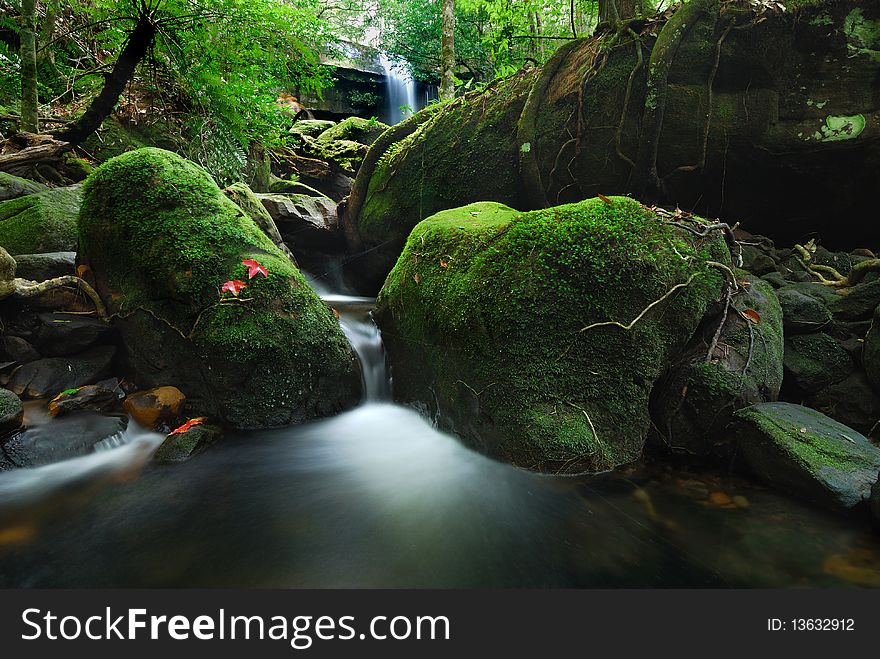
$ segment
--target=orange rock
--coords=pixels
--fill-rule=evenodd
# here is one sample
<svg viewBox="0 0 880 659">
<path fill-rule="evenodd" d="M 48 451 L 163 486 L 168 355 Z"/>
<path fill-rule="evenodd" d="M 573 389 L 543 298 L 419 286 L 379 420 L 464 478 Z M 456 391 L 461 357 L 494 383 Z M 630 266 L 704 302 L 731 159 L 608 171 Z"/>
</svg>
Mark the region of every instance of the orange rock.
<svg viewBox="0 0 880 659">
<path fill-rule="evenodd" d="M 178 389 L 172 386 L 164 386 L 153 389 L 134 393 L 127 397 L 123 404 L 124 408 L 137 423 L 148 428 L 156 428 L 159 422 L 173 420 L 181 415 L 186 399 L 185 395 Z"/>
<path fill-rule="evenodd" d="M 709 494 L 709 501 L 712 505 L 719 506 L 726 506 L 732 504 L 733 502 L 730 496 L 723 492 L 716 491 Z"/>
</svg>

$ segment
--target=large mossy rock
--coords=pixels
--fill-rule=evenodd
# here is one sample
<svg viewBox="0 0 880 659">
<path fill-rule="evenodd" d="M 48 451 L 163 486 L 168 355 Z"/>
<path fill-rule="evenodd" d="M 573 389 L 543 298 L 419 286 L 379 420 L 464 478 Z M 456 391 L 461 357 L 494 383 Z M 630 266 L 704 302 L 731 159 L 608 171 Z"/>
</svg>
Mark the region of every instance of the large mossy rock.
<svg viewBox="0 0 880 659">
<path fill-rule="evenodd" d="M 849 509 L 870 498 L 870 491 L 880 472 L 880 450 L 856 431 L 814 410 L 797 405 L 782 402 L 760 404 L 736 412 L 734 436 L 741 454 L 751 471 L 762 480 L 773 487 L 831 508 Z"/>
<path fill-rule="evenodd" d="M 729 456 L 732 450 L 727 427 L 736 411 L 753 404 L 777 400 L 783 380 L 783 335 L 782 310 L 771 284 L 739 270 L 736 274 L 740 289 L 733 297 L 725 315 L 725 301 L 711 308 L 685 350 L 657 385 L 652 395 L 652 417 L 664 447 L 673 451 L 697 455 Z"/>
<path fill-rule="evenodd" d="M 193 408 L 238 428 L 256 428 L 294 423 L 335 412 L 356 402 L 360 388 L 354 355 L 331 311 L 308 286 L 300 272 L 255 223 L 221 192 L 205 170 L 169 152 L 149 147 L 122 155 L 103 164 L 87 181 L 80 223 L 81 259 L 91 267 L 98 290 L 121 333 L 137 383 L 145 388 L 172 384 L 184 392 Z M 248 280 L 245 259 L 254 259 L 267 268 L 269 277 L 255 277 L 237 299 L 223 299 L 218 289 L 226 280 Z"/>
<path fill-rule="evenodd" d="M 80 185 L 53 189 L 21 197 L 0 203 L 0 245 L 13 255 L 77 250 L 77 216 L 80 210 L 81 198 Z"/>
<path fill-rule="evenodd" d="M 328 128 L 317 136 L 317 141 L 326 143 L 337 140 L 346 140 L 358 142 L 365 145 L 371 145 L 379 135 L 389 128 L 388 125 L 373 119 L 368 120 L 360 117 L 348 117 L 343 121 Z"/>
<path fill-rule="evenodd" d="M 629 198 L 616 197 L 606 201 L 598 199 L 522 214 L 502 204 L 487 202 L 441 212 L 417 225 L 379 296 L 375 313 L 392 365 L 396 399 L 431 410 L 443 424 L 480 450 L 526 468 L 556 472 L 600 471 L 632 461 L 640 456 L 649 425 L 648 397 L 655 380 L 696 329 L 710 301 L 718 299 L 722 286 L 720 271 L 705 266 L 706 259 L 729 260 L 727 248 L 717 231 L 704 241 L 661 222 L 650 209 Z M 664 297 L 628 330 L 610 323 L 630 324 L 645 308 Z"/>
<path fill-rule="evenodd" d="M 376 256 L 364 266 L 378 279 L 391 267 L 408 233 L 420 220 L 440 210 L 480 200 L 494 200 L 522 210 L 575 201 L 600 194 L 625 194 L 695 210 L 706 216 L 743 220 L 746 229 L 789 241 L 815 230 L 877 245 L 876 230 L 862 219 L 875 213 L 868 194 L 880 176 L 880 123 L 876 100 L 880 91 L 880 4 L 854 0 L 803 0 L 787 3 L 785 12 L 742 0 L 693 0 L 681 4 L 668 21 L 647 24 L 635 40 L 631 32 L 604 32 L 563 45 L 538 72 L 519 74 L 441 106 L 417 132 L 385 149 L 376 166 L 363 166 L 358 175 L 370 192 L 353 203 L 351 217 L 363 248 L 376 248 Z"/>
<path fill-rule="evenodd" d="M 21 178 L 5 172 L 0 172 L 0 202 L 44 191 L 47 189 L 45 185 Z"/>
</svg>

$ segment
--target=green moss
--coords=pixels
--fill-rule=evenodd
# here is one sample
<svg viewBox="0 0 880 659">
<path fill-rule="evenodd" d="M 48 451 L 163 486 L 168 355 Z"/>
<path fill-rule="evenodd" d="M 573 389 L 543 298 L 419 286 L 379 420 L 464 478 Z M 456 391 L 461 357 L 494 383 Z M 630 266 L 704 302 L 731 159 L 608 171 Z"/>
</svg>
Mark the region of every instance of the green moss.
<svg viewBox="0 0 880 659">
<path fill-rule="evenodd" d="M 522 214 L 496 202 L 482 202 L 435 214 L 415 227 L 377 302 L 377 317 L 395 367 L 395 391 L 404 399 L 440 403 L 441 413 L 451 415 L 455 427 L 477 446 L 486 443 L 489 451 L 521 466 L 552 471 L 603 470 L 638 458 L 648 426 L 647 400 L 650 389 L 670 355 L 690 337 L 702 317 L 708 301 L 719 294 L 721 275 L 704 265 L 705 258 L 730 259 L 721 238 L 694 244 L 633 199 L 613 196 L 610 204 L 597 199 Z M 616 321 L 626 324 L 675 285 L 690 282 L 629 330 L 607 325 L 580 332 L 586 325 Z M 477 415 L 466 412 L 477 405 Z"/>
<path fill-rule="evenodd" d="M 271 425 L 258 420 L 309 417 L 315 413 L 296 402 L 326 386 L 327 378 L 351 379 L 352 352 L 334 316 L 307 285 L 301 273 L 256 224 L 219 190 L 205 170 L 167 151 L 149 148 L 121 155 L 101 166 L 86 182 L 84 201 L 79 221 L 81 258 L 88 261 L 98 278 L 99 291 L 108 303 L 108 310 L 124 318 L 140 310 L 174 329 L 174 334 L 186 337 L 184 349 L 212 371 L 220 409 L 227 420 L 238 426 Z M 237 301 L 221 302 L 220 285 L 232 278 L 250 282 Z M 248 278 L 245 259 L 255 259 L 268 269 L 268 277 Z M 190 395 L 185 382 L 180 388 Z M 236 397 L 236 388 L 246 392 Z"/>
<path fill-rule="evenodd" d="M 76 223 L 81 201 L 81 192 L 78 186 L 63 188 L 57 188 L 17 198 L 0 203 L 0 245 L 13 255 L 76 250 Z"/>
<path fill-rule="evenodd" d="M 383 132 L 388 129 L 388 125 L 373 119 L 366 119 L 359 117 L 348 117 L 347 119 L 324 130 L 317 138 L 317 142 L 329 142 L 339 140 L 345 140 L 358 142 L 362 144 L 369 145 Z"/>
<path fill-rule="evenodd" d="M 19 197 L 44 191 L 47 189 L 44 185 L 3 172 L 0 172 L 0 202 Z"/>
</svg>

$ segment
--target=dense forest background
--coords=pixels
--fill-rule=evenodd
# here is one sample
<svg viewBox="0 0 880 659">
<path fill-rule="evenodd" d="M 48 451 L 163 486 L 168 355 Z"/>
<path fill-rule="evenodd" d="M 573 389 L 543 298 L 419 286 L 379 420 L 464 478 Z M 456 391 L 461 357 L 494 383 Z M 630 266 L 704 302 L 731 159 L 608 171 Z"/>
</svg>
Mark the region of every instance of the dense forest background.
<svg viewBox="0 0 880 659">
<path fill-rule="evenodd" d="M 628 1 L 573 0 L 561 3 L 538 0 L 338 0 L 70 0 L 28 1 L 0 0 L 0 113 L 7 135 L 19 129 L 60 134 L 68 141 L 83 143 L 111 111 L 128 124 L 125 131 L 149 133 L 146 142 L 169 141 L 224 182 L 241 178 L 252 145 L 283 146 L 298 97 L 319 98 L 334 82 L 334 67 L 325 63 L 345 56 L 350 44 L 364 44 L 382 51 L 396 68 L 422 83 L 439 84 L 446 73 L 442 97 L 481 87 L 525 67 L 538 66 L 569 39 L 591 33 L 603 19 L 667 9 L 670 2 L 636 4 Z M 80 121 L 76 135 L 69 124 L 92 106 L 92 116 Z M 33 34 L 34 63 L 21 54 L 29 50 Z M 36 107 L 40 123 L 34 126 L 31 107 Z M 294 103 L 280 102 L 279 93 Z"/>
</svg>

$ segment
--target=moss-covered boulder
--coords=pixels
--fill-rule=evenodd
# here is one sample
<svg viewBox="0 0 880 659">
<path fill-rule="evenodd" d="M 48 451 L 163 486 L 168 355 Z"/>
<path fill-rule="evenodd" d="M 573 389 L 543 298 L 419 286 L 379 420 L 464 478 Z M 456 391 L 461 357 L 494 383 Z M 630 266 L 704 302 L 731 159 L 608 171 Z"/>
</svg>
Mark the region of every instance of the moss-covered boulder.
<svg viewBox="0 0 880 659">
<path fill-rule="evenodd" d="M 293 255 L 285 243 L 272 217 L 264 207 L 260 200 L 247 184 L 241 182 L 237 182 L 223 189 L 224 194 L 236 204 L 270 239 L 279 249 L 295 262 Z"/>
<path fill-rule="evenodd" d="M 0 245 L 13 255 L 77 250 L 77 218 L 82 198 L 80 186 L 61 187 L 13 199 L 0 203 Z"/>
<path fill-rule="evenodd" d="M 357 401 L 360 386 L 354 356 L 332 312 L 307 285 L 301 273 L 253 221 L 222 193 L 205 170 L 169 152 L 149 147 L 122 155 L 103 164 L 87 181 L 80 221 L 80 258 L 90 266 L 98 290 L 121 333 L 137 383 L 143 387 L 174 385 L 184 392 L 192 409 L 240 428 L 256 428 L 294 423 L 335 412 Z M 237 297 L 219 291 L 222 284 L 233 279 L 250 283 Z M 249 279 L 244 260 L 256 260 L 268 270 L 268 276 Z"/>
<path fill-rule="evenodd" d="M 732 296 L 730 306 L 725 313 L 725 300 L 712 306 L 685 350 L 657 385 L 652 395 L 652 417 L 663 446 L 673 451 L 699 455 L 729 456 L 732 451 L 729 435 L 726 431 L 735 411 L 753 404 L 777 400 L 783 380 L 783 340 L 782 309 L 770 284 L 752 275 L 737 270 L 738 291 Z"/>
<path fill-rule="evenodd" d="M 826 333 L 788 336 L 785 340 L 784 364 L 787 389 L 802 393 L 813 394 L 828 386 L 839 383 L 852 373 L 855 368 L 852 358 L 840 343 Z"/>
<path fill-rule="evenodd" d="M 351 176 L 355 175 L 366 155 L 369 147 L 357 141 L 341 139 L 326 141 L 305 139 L 301 151 L 308 156 L 328 162 L 333 168 Z"/>
<path fill-rule="evenodd" d="M 322 133 L 336 125 L 333 120 L 306 119 L 297 121 L 288 131 L 293 135 L 300 136 L 304 135 L 313 138 L 317 137 Z"/>
<path fill-rule="evenodd" d="M 880 123 L 876 100 L 880 91 L 880 60 L 854 31 L 854 26 L 872 39 L 880 30 L 880 4 L 855 0 L 815 0 L 785 4 L 787 11 L 741 0 L 692 0 L 678 4 L 672 16 L 632 30 L 605 29 L 563 45 L 539 71 L 517 75 L 443 105 L 417 133 L 389 147 L 375 167 L 365 167 L 357 174 L 368 182 L 370 194 L 352 208 L 351 218 L 367 248 L 376 247 L 391 268 L 405 238 L 418 221 L 442 209 L 481 200 L 495 200 L 523 210 L 571 202 L 601 194 L 631 194 L 732 221 L 747 218 L 744 228 L 790 242 L 813 230 L 830 234 L 842 231 L 876 248 L 876 229 L 861 219 L 875 214 L 869 194 L 880 173 Z M 856 171 L 846 164 L 859 161 Z"/>
<path fill-rule="evenodd" d="M 740 453 L 751 471 L 769 485 L 778 489 L 832 508 L 849 509 L 867 500 L 880 471 L 880 450 L 856 431 L 835 421 L 819 412 L 802 406 L 779 402 L 756 405 L 737 412 L 735 416 L 735 437 Z"/>
<path fill-rule="evenodd" d="M 45 185 L 21 178 L 5 172 L 0 172 L 0 202 L 44 191 L 47 189 Z"/>
<path fill-rule="evenodd" d="M 317 136 L 317 142 L 328 142 L 338 140 L 346 140 L 358 142 L 364 145 L 371 145 L 389 126 L 374 119 L 366 119 L 359 117 L 350 117 L 326 129 Z"/>
<path fill-rule="evenodd" d="M 478 203 L 439 213 L 417 225 L 379 295 L 376 312 L 393 370 L 395 398 L 436 412 L 440 422 L 480 450 L 526 468 L 557 472 L 600 471 L 634 460 L 640 455 L 649 426 L 648 397 L 655 380 L 695 331 L 709 302 L 718 298 L 722 287 L 721 271 L 706 266 L 707 259 L 729 260 L 728 250 L 718 232 L 703 240 L 664 223 L 650 210 L 630 198 L 617 197 L 606 200 L 596 199 L 523 214 L 496 202 Z"/>
</svg>

